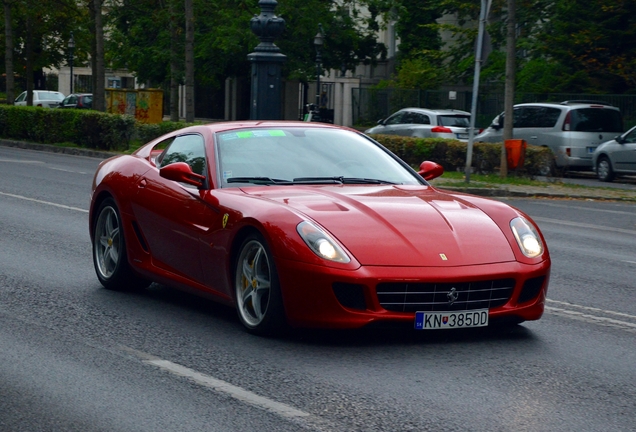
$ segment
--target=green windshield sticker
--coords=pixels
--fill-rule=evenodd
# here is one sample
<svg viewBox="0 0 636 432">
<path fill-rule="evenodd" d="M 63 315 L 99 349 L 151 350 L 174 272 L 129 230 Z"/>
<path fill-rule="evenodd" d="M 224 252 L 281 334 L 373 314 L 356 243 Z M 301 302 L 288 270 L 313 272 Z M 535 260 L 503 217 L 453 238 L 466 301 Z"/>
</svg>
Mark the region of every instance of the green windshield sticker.
<svg viewBox="0 0 636 432">
<path fill-rule="evenodd" d="M 251 131 L 242 131 L 226 133 L 222 134 L 221 137 L 224 140 L 230 140 L 239 138 L 249 138 L 266 137 L 270 137 L 287 136 L 283 130 L 253 130 Z"/>
</svg>

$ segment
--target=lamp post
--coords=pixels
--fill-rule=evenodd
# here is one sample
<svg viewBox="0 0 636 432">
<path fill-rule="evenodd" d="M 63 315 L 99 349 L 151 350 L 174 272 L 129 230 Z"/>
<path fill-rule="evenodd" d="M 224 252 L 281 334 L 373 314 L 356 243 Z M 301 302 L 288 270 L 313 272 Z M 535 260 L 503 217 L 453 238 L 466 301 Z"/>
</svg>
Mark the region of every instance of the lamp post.
<svg viewBox="0 0 636 432">
<path fill-rule="evenodd" d="M 71 36 L 68 43 L 69 55 L 70 77 L 70 90 L 69 94 L 73 94 L 73 60 L 75 44 L 73 33 L 74 32 L 71 32 Z"/>
<path fill-rule="evenodd" d="M 324 44 L 324 39 L 322 31 L 322 26 L 323 25 L 319 24 L 319 29 L 318 33 L 314 36 L 314 44 L 316 48 L 316 103 L 316 109 L 319 110 L 320 108 L 320 77 L 322 70 L 321 63 L 322 59 L 321 54 L 322 45 Z"/>
</svg>

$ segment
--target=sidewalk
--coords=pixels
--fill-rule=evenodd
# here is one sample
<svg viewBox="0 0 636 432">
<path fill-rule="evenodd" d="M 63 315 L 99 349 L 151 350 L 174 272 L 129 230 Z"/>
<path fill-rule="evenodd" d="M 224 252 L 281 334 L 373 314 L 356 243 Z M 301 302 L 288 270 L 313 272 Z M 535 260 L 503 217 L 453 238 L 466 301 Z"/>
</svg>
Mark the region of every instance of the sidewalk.
<svg viewBox="0 0 636 432">
<path fill-rule="evenodd" d="M 442 189 L 468 193 L 476 195 L 492 197 L 518 197 L 541 198 L 579 199 L 598 200 L 614 200 L 636 202 L 636 186 L 627 189 L 606 186 L 600 183 L 598 187 L 593 187 L 567 183 L 567 179 L 550 179 L 545 181 L 545 185 L 530 186 L 526 185 L 494 185 L 471 181 L 468 185 L 462 180 L 455 181 L 441 178 L 429 182 L 436 187 Z"/>
<path fill-rule="evenodd" d="M 597 181 L 593 182 L 594 186 L 583 186 L 575 184 L 573 180 L 563 179 L 544 179 L 545 185 L 530 186 L 524 185 L 498 185 L 486 184 L 474 181 L 467 184 L 462 180 L 452 180 L 441 177 L 430 182 L 434 186 L 440 189 L 462 192 L 477 195 L 491 197 L 517 197 L 540 198 L 578 199 L 601 200 L 614 200 L 632 202 L 636 203 L 636 183 L 620 188 L 611 186 Z M 25 149 L 60 153 L 105 159 L 118 154 L 107 152 L 74 147 L 64 147 L 10 140 L 0 139 L 0 146 L 15 147 Z"/>
</svg>

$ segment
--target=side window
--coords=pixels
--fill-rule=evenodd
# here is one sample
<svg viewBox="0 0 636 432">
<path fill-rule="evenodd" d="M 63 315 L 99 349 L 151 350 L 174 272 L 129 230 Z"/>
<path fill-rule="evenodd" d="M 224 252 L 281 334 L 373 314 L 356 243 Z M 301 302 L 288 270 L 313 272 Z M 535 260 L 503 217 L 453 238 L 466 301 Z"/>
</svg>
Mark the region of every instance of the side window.
<svg viewBox="0 0 636 432">
<path fill-rule="evenodd" d="M 205 175 L 205 170 L 206 164 L 204 138 L 201 135 L 193 134 L 180 136 L 174 139 L 168 146 L 159 159 L 159 166 L 160 168 L 175 162 L 184 162 L 191 166 L 193 172 L 201 175 Z"/>
<path fill-rule="evenodd" d="M 555 126 L 560 116 L 562 111 L 557 108 L 544 107 L 540 110 L 542 111 L 539 119 L 538 120 L 539 126 L 537 127 L 542 127 L 551 128 Z"/>
<path fill-rule="evenodd" d="M 520 107 L 514 111 L 514 128 L 530 128 L 537 127 L 536 120 L 538 116 L 538 107 Z"/>
<path fill-rule="evenodd" d="M 389 125 L 400 124 L 404 123 L 404 117 L 406 113 L 407 112 L 398 112 L 390 117 L 386 120 L 385 124 Z"/>
<path fill-rule="evenodd" d="M 413 118 L 413 123 L 420 124 L 431 124 L 428 116 L 420 113 L 413 113 L 414 119 Z"/>
</svg>

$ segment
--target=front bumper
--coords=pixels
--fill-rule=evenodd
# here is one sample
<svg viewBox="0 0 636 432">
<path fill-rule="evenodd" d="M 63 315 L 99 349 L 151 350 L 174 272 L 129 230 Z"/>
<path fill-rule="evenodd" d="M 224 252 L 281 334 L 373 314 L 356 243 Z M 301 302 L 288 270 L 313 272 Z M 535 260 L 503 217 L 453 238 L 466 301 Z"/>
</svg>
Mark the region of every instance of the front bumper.
<svg viewBox="0 0 636 432">
<path fill-rule="evenodd" d="M 550 260 L 534 265 L 512 262 L 484 265 L 446 268 L 426 267 L 394 267 L 364 266 L 352 271 L 342 270 L 306 264 L 288 260 L 277 260 L 278 273 L 286 312 L 289 324 L 295 327 L 334 328 L 359 328 L 374 323 L 414 323 L 416 312 L 398 312 L 386 310 L 381 304 L 376 293 L 376 286 L 381 283 L 401 282 L 416 283 L 461 283 L 497 279 L 514 279 L 514 288 L 508 300 L 503 304 L 489 309 L 489 319 L 505 318 L 520 321 L 539 319 L 543 313 L 550 272 Z M 334 285 L 361 287 L 364 298 L 363 308 L 344 307 L 334 292 Z M 524 285 L 527 281 L 543 277 L 542 285 L 534 297 L 519 301 Z"/>
</svg>

